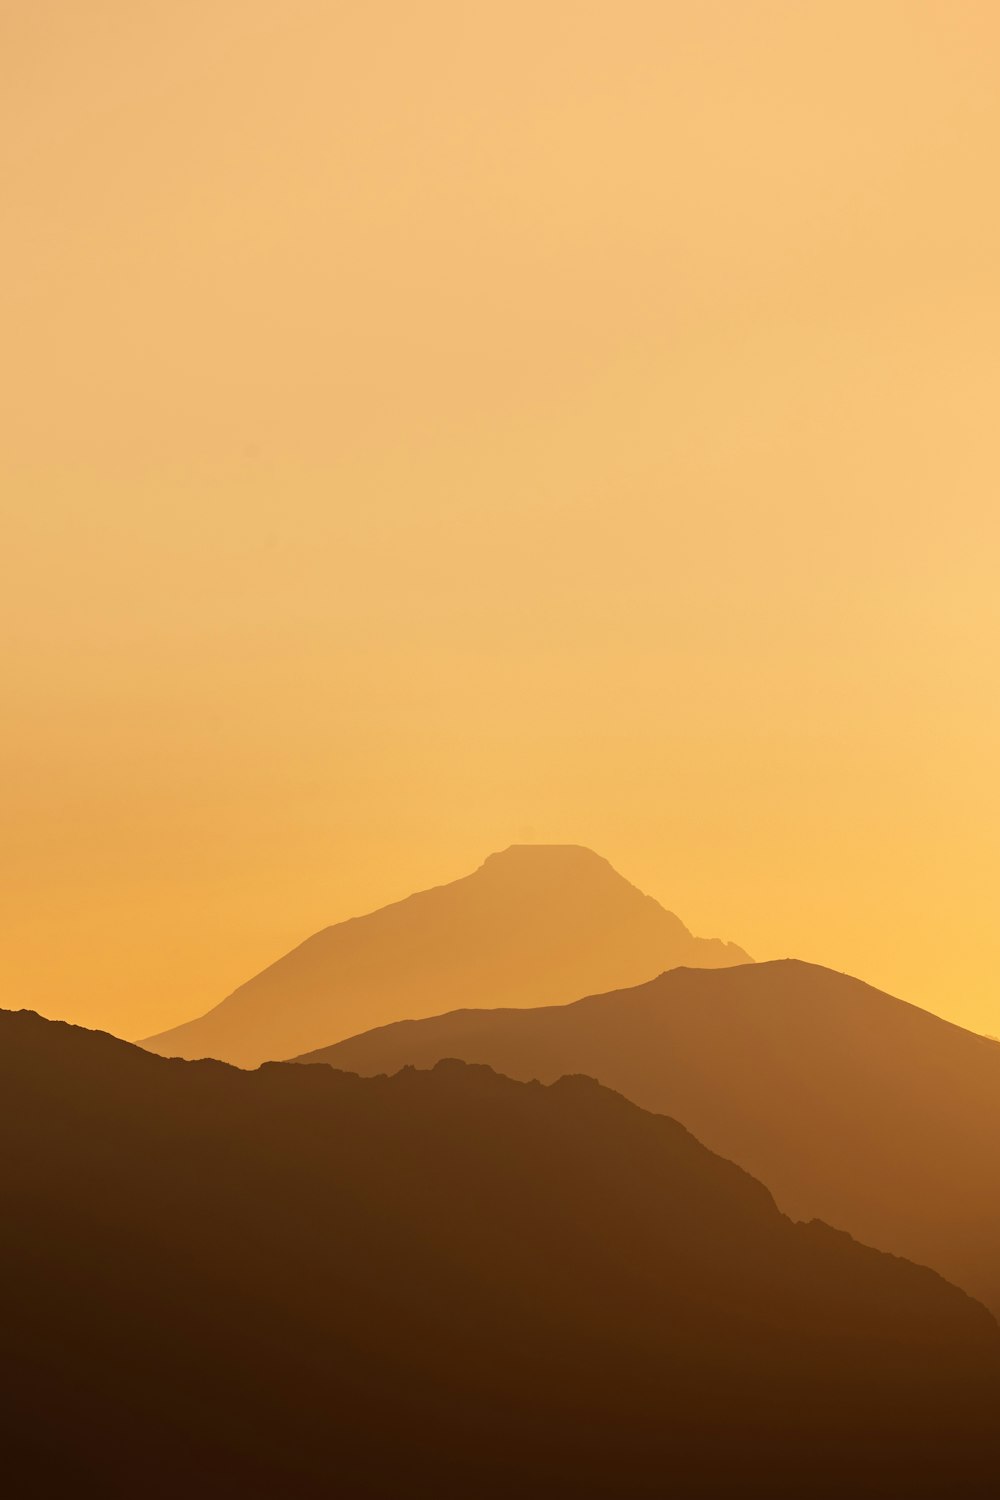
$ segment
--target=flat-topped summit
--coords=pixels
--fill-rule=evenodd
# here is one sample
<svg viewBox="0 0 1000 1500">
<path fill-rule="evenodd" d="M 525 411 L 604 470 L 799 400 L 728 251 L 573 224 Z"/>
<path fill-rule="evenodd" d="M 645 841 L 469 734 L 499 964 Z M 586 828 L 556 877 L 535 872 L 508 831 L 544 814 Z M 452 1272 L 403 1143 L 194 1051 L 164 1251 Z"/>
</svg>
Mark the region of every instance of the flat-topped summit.
<svg viewBox="0 0 1000 1500">
<path fill-rule="evenodd" d="M 533 900 L 555 901 L 568 893 L 577 901 L 591 900 L 624 903 L 639 901 L 650 904 L 672 919 L 678 934 L 691 935 L 684 923 L 620 874 L 607 859 L 585 846 L 570 844 L 538 844 L 518 843 L 490 854 L 468 880 L 498 888 L 506 888 L 511 895 Z"/>
<path fill-rule="evenodd" d="M 214 1056 L 244 1066 L 295 1055 L 394 1020 L 427 1016 L 457 1006 L 525 1006 L 572 1001 L 588 993 L 636 984 L 678 965 L 717 967 L 749 962 L 746 952 L 732 944 L 695 937 L 678 917 L 624 879 L 604 858 L 583 846 L 517 844 L 489 856 L 473 874 L 323 930 L 246 983 L 204 1017 L 147 1040 L 149 1050 L 187 1057 Z"/>
<path fill-rule="evenodd" d="M 549 844 L 515 843 L 502 850 L 489 854 L 476 873 L 505 874 L 515 875 L 527 872 L 551 873 L 557 870 L 599 873 L 622 880 L 608 860 L 585 846 L 573 844 Z"/>
</svg>

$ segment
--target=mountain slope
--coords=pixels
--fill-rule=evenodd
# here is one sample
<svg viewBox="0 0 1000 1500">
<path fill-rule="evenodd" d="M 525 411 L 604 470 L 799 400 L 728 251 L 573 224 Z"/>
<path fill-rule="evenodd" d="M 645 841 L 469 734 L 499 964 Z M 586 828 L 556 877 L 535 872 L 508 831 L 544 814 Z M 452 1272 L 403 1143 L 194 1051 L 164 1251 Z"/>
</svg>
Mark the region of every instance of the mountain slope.
<svg viewBox="0 0 1000 1500">
<path fill-rule="evenodd" d="M 5 1230 L 0 1240 L 0 1317 L 4 1331 L 0 1458 L 10 1494 L 130 1496 L 470 1495 L 829 1494 L 985 1494 L 996 1473 L 1000 1332 L 984 1309 L 928 1270 L 871 1251 L 821 1224 L 792 1225 L 757 1181 L 709 1152 L 674 1121 L 649 1115 L 584 1077 L 530 1086 L 454 1062 L 378 1080 L 278 1063 L 248 1074 L 219 1063 L 164 1060 L 114 1039 L 23 1014 L 0 1013 L 0 1128 L 19 1148 L 0 1157 Z"/>
<path fill-rule="evenodd" d="M 473 875 L 321 931 L 242 986 L 204 1017 L 145 1040 L 143 1046 L 165 1055 L 220 1058 L 245 1067 L 286 1057 L 404 1016 L 426 1016 L 453 1005 L 525 1005 L 574 999 L 585 992 L 637 983 L 678 964 L 713 966 L 747 962 L 747 955 L 735 945 L 693 937 L 679 919 L 620 877 L 604 859 L 578 846 L 521 846 L 490 856 Z"/>
<path fill-rule="evenodd" d="M 637 988 L 532 1011 L 458 1012 L 363 1034 L 307 1057 L 366 1074 L 393 1071 L 408 1062 L 426 1068 L 445 1055 L 488 1064 L 513 1077 L 551 1080 L 566 1072 L 587 1072 L 642 1106 L 675 1116 L 709 1146 L 767 1182 L 782 1209 L 797 1218 L 821 1217 L 849 1231 L 863 1241 L 933 1266 L 1000 1313 L 1000 1046 L 839 973 L 793 960 L 717 971 L 675 970 Z"/>
</svg>

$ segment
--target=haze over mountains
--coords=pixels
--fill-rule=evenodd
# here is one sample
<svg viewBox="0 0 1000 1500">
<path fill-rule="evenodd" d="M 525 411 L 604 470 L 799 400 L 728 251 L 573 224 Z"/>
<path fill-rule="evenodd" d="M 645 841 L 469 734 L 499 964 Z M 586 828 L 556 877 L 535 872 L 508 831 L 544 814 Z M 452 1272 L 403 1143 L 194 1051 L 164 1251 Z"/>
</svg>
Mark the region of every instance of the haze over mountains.
<svg viewBox="0 0 1000 1500">
<path fill-rule="evenodd" d="M 387 1026 L 310 1054 L 303 1061 L 322 1061 L 363 1074 L 392 1073 L 407 1063 L 427 1068 L 446 1056 L 489 1065 L 514 1078 L 550 1081 L 566 1073 L 587 1073 L 648 1109 L 673 1115 L 710 1148 L 737 1162 L 768 1185 L 781 1209 L 797 1219 L 822 1218 L 868 1243 L 932 1266 L 1000 1313 L 1000 1045 L 839 973 L 791 960 L 709 971 L 679 968 L 635 988 L 531 1010 L 460 1010 L 437 1017 Z"/>
<path fill-rule="evenodd" d="M 587 993 L 633 985 L 680 964 L 712 968 L 751 961 L 736 944 L 694 937 L 679 919 L 617 874 L 606 860 L 580 846 L 517 845 L 491 856 L 472 875 L 320 931 L 240 987 L 205 1016 L 144 1040 L 142 1045 L 161 1054 L 192 1058 L 212 1056 L 246 1067 L 295 1055 L 402 1017 L 425 1017 L 456 1006 L 528 1006 L 572 1001 Z"/>
<path fill-rule="evenodd" d="M 867 1249 L 822 1224 L 793 1225 L 757 1181 L 707 1150 L 676 1122 L 650 1115 L 586 1078 L 524 1085 L 457 1062 L 376 1079 L 278 1063 L 249 1074 L 219 1063 L 164 1060 L 129 1044 L 22 1012 L 0 1012 L 0 1129 L 19 1147 L 0 1156 L 5 1228 L 0 1244 L 0 1318 L 4 1327 L 3 1472 L 10 1492 L 19 1496 L 332 1495 L 933 1495 L 987 1495 L 996 1475 L 1000 1332 L 984 1309 L 930 1271 Z"/>
</svg>

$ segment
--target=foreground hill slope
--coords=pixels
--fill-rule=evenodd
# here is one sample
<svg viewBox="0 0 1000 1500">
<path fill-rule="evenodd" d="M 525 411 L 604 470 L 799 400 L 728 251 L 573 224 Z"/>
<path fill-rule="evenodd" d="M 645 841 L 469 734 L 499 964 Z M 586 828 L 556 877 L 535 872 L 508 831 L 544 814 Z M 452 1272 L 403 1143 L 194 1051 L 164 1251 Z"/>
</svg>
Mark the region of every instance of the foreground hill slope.
<svg viewBox="0 0 1000 1500">
<path fill-rule="evenodd" d="M 408 1063 L 427 1068 L 446 1055 L 489 1064 L 512 1077 L 548 1081 L 568 1072 L 586 1072 L 648 1109 L 676 1116 L 707 1146 L 738 1162 L 769 1185 L 782 1209 L 796 1218 L 822 1217 L 866 1242 L 933 1266 L 1000 1313 L 1000 1045 L 839 973 L 791 960 L 705 972 L 678 969 L 634 989 L 530 1011 L 462 1011 L 380 1029 L 310 1056 L 364 1074 L 391 1072 Z"/>
<path fill-rule="evenodd" d="M 867 1249 L 821 1224 L 793 1225 L 757 1181 L 708 1151 L 674 1121 L 650 1115 L 584 1077 L 527 1085 L 455 1062 L 370 1081 L 326 1068 L 274 1064 L 250 1074 L 213 1062 L 167 1061 L 98 1033 L 0 1012 L 0 1127 L 19 1147 L 0 1156 L 0 1188 L 7 1218 L 0 1243 L 3 1463 L 9 1493 L 118 1496 L 481 1495 L 816 1494 L 902 1494 L 987 1493 L 999 1460 L 995 1424 L 1000 1392 L 1000 1331 L 984 1309 L 930 1271 Z"/>
<path fill-rule="evenodd" d="M 289 1056 L 392 1020 L 430 1015 L 454 1005 L 529 1005 L 577 999 L 583 993 L 638 983 L 678 964 L 710 967 L 749 961 L 736 945 L 693 937 L 681 921 L 617 874 L 606 860 L 579 846 L 521 845 L 490 856 L 474 874 L 321 931 L 242 986 L 204 1017 L 145 1040 L 143 1046 L 165 1055 L 218 1058 L 248 1067 Z"/>
</svg>

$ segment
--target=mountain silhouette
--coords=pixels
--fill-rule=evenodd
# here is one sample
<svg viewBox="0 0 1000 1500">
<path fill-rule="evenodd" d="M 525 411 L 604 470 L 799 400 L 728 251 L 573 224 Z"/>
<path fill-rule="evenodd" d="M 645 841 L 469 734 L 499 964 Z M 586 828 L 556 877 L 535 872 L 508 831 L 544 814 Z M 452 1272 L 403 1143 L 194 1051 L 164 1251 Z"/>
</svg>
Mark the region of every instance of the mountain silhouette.
<svg viewBox="0 0 1000 1500">
<path fill-rule="evenodd" d="M 161 1054 L 195 1058 L 211 1056 L 251 1068 L 266 1060 L 285 1058 L 401 1017 L 427 1016 L 456 1005 L 528 1005 L 577 999 L 583 993 L 635 984 L 679 963 L 708 967 L 747 962 L 749 956 L 733 944 L 693 937 L 681 921 L 617 874 L 606 860 L 579 846 L 520 845 L 490 856 L 474 874 L 319 932 L 239 988 L 204 1017 L 144 1040 L 142 1045 Z"/>
<path fill-rule="evenodd" d="M 700 1145 L 685 1129 L 580 1076 L 530 1085 L 454 1061 L 368 1080 L 328 1068 L 270 1064 L 251 1074 L 220 1063 L 167 1060 L 115 1039 L 23 1013 L 0 1012 L 0 1125 L 9 1148 L 0 1157 L 0 1310 L 4 1342 L 0 1452 L 7 1494 L 22 1496 L 349 1496 L 930 1495 L 991 1493 L 999 1461 L 1000 1331 L 984 1308 L 928 1270 L 869 1249 L 821 1223 L 792 1224 L 757 1181 Z"/>
<path fill-rule="evenodd" d="M 870 1244 L 932 1266 L 1000 1313 L 1000 1045 L 837 972 L 788 959 L 712 972 L 678 968 L 634 989 L 584 998 L 574 1004 L 530 1010 L 462 1011 L 369 1032 L 306 1057 L 365 1074 L 393 1071 L 407 1063 L 426 1068 L 445 1055 L 489 1064 L 514 1078 L 552 1080 L 567 1072 L 589 1073 L 645 1108 L 673 1115 L 709 1146 L 767 1182 L 782 1210 L 799 1219 L 823 1218 Z"/>
</svg>

